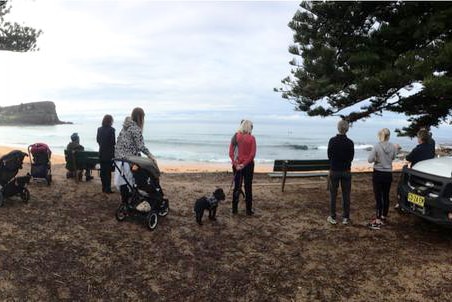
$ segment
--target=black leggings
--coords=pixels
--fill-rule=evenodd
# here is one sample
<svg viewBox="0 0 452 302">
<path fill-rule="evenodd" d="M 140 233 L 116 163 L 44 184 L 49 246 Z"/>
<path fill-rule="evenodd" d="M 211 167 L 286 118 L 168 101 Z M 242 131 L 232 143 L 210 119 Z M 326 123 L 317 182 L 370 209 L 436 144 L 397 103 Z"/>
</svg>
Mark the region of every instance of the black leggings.
<svg viewBox="0 0 452 302">
<path fill-rule="evenodd" d="M 374 170 L 373 173 L 373 189 L 375 197 L 376 203 L 376 218 L 380 219 L 382 216 L 387 217 L 389 208 L 389 196 L 391 187 L 392 179 L 392 172 L 385 172 Z"/>
<path fill-rule="evenodd" d="M 241 193 L 242 182 L 244 183 L 245 191 L 246 213 L 251 215 L 252 211 L 252 203 L 253 199 L 252 192 L 252 184 L 254 172 L 254 162 L 251 162 L 241 170 L 237 171 L 233 167 L 234 177 L 234 188 L 232 205 L 232 209 L 233 213 L 237 213 L 238 201 L 239 203 L 239 197 Z"/>
</svg>

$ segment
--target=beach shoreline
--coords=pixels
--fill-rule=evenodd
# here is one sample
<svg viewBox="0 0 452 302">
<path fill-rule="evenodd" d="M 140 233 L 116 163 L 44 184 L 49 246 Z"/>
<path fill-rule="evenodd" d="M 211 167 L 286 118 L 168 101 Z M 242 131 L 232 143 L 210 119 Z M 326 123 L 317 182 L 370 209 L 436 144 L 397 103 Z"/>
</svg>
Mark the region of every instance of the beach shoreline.
<svg viewBox="0 0 452 302">
<path fill-rule="evenodd" d="M 232 172 L 232 166 L 228 163 L 215 163 L 193 162 L 171 161 L 157 159 L 160 170 L 164 173 L 197 173 L 228 172 Z M 360 162 L 352 164 L 352 172 L 372 172 L 372 164 Z M 255 173 L 268 173 L 273 171 L 273 164 L 255 164 Z M 19 150 L 28 153 L 27 148 L 20 148 L 4 146 L 0 146 L 0 156 L 2 156 L 13 150 Z M 52 154 L 51 159 L 52 164 L 65 164 L 65 159 L 63 155 L 56 154 Z M 406 163 L 405 161 L 393 161 L 393 171 L 400 171 Z M 27 157 L 24 161 L 31 161 Z"/>
</svg>

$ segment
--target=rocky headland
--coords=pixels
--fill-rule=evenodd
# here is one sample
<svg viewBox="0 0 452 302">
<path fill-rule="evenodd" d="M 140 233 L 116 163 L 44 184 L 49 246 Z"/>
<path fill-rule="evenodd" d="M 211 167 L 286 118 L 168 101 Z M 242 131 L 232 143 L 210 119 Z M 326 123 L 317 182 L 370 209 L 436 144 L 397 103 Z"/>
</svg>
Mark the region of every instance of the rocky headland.
<svg viewBox="0 0 452 302">
<path fill-rule="evenodd" d="M 42 102 L 38 102 L 22 103 L 19 105 L 0 107 L 0 125 L 48 125 L 67 124 L 71 122 L 65 122 L 60 120 L 56 112 L 56 107 L 54 103 L 50 101 L 44 101 Z"/>
</svg>

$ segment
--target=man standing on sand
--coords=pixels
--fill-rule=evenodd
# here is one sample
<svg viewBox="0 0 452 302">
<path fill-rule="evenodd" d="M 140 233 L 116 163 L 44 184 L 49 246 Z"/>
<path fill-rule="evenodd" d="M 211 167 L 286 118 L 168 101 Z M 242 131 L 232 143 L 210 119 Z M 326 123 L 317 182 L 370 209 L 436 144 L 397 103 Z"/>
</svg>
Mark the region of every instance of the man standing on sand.
<svg viewBox="0 0 452 302">
<path fill-rule="evenodd" d="M 329 183 L 330 197 L 330 216 L 326 219 L 329 223 L 334 225 L 337 224 L 336 219 L 336 200 L 339 184 L 341 184 L 342 198 L 342 209 L 343 207 L 342 223 L 345 225 L 349 224 L 350 220 L 350 203 L 351 181 L 351 163 L 354 157 L 354 143 L 346 135 L 349 129 L 349 125 L 346 120 L 339 121 L 337 126 L 338 130 L 338 134 L 329 140 L 328 149 L 328 157 L 330 161 Z"/>
</svg>

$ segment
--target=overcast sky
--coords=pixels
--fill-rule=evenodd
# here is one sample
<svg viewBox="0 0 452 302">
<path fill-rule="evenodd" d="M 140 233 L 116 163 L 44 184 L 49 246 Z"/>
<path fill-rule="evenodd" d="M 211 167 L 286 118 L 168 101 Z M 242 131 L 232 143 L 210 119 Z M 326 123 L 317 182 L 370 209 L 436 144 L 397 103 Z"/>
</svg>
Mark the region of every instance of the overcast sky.
<svg viewBox="0 0 452 302">
<path fill-rule="evenodd" d="M 38 41 L 39 52 L 19 53 L 0 52 L 0 86 L 2 106 L 24 102 L 50 100 L 56 102 L 58 112 L 90 113 L 96 110 L 107 113 L 128 111 L 135 106 L 142 106 L 149 115 L 157 117 L 197 118 L 210 117 L 253 118 L 290 119 L 299 118 L 300 114 L 293 111 L 293 106 L 272 90 L 290 73 L 288 46 L 293 42 L 291 30 L 287 25 L 300 5 L 298 1 L 285 2 L 255 1 L 248 2 L 212 1 L 190 2 L 162 1 L 68 0 L 15 0 L 9 18 L 21 24 L 29 25 L 44 30 Z"/>
</svg>

